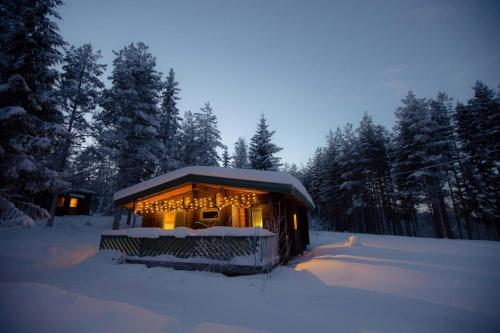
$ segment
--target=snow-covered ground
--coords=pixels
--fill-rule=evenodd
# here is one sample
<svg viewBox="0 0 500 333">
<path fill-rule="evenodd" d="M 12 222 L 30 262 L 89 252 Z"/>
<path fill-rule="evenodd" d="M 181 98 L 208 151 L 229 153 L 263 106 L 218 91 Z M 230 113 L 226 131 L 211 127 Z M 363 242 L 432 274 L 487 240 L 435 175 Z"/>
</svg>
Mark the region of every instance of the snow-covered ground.
<svg viewBox="0 0 500 333">
<path fill-rule="evenodd" d="M 119 264 L 119 256 L 112 252 L 98 252 L 99 237 L 102 230 L 111 225 L 111 218 L 87 217 L 57 218 L 54 229 L 39 225 L 33 228 L 0 230 L 0 332 L 227 332 L 500 332 L 500 242 L 423 239 L 388 236 L 358 235 L 346 245 L 349 234 L 311 232 L 311 251 L 286 267 L 279 267 L 270 274 L 250 276 L 228 277 L 217 273 L 177 271 L 165 268 L 147 268 L 141 265 Z"/>
</svg>

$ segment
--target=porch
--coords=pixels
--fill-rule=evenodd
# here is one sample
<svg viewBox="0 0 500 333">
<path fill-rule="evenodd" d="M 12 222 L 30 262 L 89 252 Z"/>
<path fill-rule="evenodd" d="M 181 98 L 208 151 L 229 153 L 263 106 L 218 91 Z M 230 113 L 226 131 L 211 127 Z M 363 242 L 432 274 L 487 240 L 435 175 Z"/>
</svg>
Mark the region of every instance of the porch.
<svg viewBox="0 0 500 333">
<path fill-rule="evenodd" d="M 122 252 L 126 262 L 144 264 L 149 267 L 156 266 L 171 267 L 175 269 L 192 270 L 205 270 L 230 274 L 252 274 L 268 272 L 277 264 L 279 259 L 276 235 L 264 229 L 258 228 L 245 228 L 215 227 L 197 230 L 182 227 L 171 230 L 156 228 L 140 228 L 104 231 L 101 236 L 100 250 L 114 250 Z"/>
</svg>

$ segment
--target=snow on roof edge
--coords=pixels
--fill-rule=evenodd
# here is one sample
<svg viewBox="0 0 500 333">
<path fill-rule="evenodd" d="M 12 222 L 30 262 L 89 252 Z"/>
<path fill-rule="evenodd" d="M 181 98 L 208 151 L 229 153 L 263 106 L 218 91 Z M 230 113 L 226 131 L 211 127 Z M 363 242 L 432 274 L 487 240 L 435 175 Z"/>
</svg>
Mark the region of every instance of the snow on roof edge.
<svg viewBox="0 0 500 333">
<path fill-rule="evenodd" d="M 113 200 L 115 201 L 165 183 L 189 175 L 193 175 L 235 179 L 268 183 L 272 183 L 292 186 L 314 207 L 313 201 L 309 194 L 301 182 L 295 177 L 287 173 L 279 171 L 266 171 L 250 169 L 225 168 L 221 167 L 197 166 L 189 166 L 161 175 L 139 183 L 118 191 L 114 193 Z"/>
</svg>

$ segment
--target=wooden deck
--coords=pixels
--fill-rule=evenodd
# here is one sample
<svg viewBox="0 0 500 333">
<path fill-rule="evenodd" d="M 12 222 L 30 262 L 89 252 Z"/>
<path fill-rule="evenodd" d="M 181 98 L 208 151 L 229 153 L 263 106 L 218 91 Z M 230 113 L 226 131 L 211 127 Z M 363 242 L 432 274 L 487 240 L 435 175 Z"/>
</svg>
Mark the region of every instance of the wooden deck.
<svg viewBox="0 0 500 333">
<path fill-rule="evenodd" d="M 144 264 L 149 267 L 158 266 L 184 270 L 199 270 L 219 272 L 231 275 L 244 274 L 254 274 L 271 271 L 278 261 L 276 236 L 187 236 L 183 238 L 177 238 L 173 236 L 162 236 L 155 238 L 140 238 L 121 235 L 101 235 L 100 250 L 115 250 L 125 254 L 125 262 Z"/>
</svg>

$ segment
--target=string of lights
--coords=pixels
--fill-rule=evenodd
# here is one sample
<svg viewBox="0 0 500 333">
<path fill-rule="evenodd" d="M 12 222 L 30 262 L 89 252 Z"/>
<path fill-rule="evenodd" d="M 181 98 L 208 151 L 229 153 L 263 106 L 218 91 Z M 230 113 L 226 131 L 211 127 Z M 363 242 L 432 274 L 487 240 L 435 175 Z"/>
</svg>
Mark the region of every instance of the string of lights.
<svg viewBox="0 0 500 333">
<path fill-rule="evenodd" d="M 141 201 L 137 203 L 136 210 L 135 212 L 140 214 L 149 213 L 159 213 L 177 211 L 192 211 L 200 209 L 207 209 L 214 208 L 221 209 L 230 206 L 248 208 L 253 204 L 257 202 L 257 197 L 256 193 L 228 195 L 224 195 L 221 193 L 216 193 L 215 196 L 208 196 L 191 198 L 190 196 L 186 196 L 177 199 L 150 201 Z"/>
</svg>

